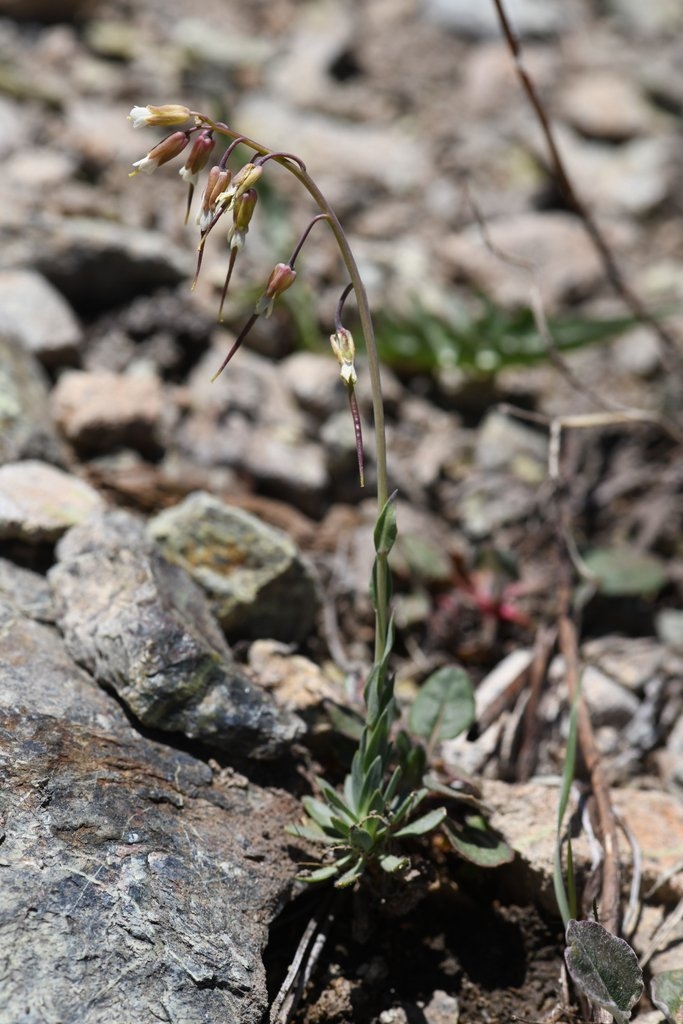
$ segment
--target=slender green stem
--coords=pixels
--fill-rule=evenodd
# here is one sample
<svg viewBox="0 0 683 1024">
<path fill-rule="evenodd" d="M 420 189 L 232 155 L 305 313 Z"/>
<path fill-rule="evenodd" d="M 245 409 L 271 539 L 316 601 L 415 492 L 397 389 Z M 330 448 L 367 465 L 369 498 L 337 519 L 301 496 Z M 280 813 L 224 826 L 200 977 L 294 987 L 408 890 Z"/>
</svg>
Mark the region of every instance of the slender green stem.
<svg viewBox="0 0 683 1024">
<path fill-rule="evenodd" d="M 378 513 L 383 509 L 388 499 L 388 483 L 385 424 L 380 367 L 371 313 L 367 294 L 354 256 L 342 226 L 329 202 L 301 163 L 288 156 L 273 154 L 271 150 L 249 138 L 240 135 L 222 122 L 214 122 L 203 115 L 193 112 L 204 124 L 223 136 L 233 139 L 239 138 L 244 145 L 263 156 L 268 156 L 287 170 L 303 185 L 326 218 L 333 233 L 354 290 L 368 361 L 371 386 L 376 452 Z M 388 562 L 386 556 L 379 556 L 376 583 L 376 605 L 375 660 L 380 659 L 385 647 L 388 627 Z"/>
</svg>

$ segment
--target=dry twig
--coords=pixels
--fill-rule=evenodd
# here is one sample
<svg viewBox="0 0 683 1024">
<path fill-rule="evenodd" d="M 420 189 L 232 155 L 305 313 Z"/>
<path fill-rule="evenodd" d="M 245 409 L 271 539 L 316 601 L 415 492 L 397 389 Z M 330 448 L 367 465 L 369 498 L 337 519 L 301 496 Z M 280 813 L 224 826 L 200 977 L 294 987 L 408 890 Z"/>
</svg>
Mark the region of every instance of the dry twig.
<svg viewBox="0 0 683 1024">
<path fill-rule="evenodd" d="M 503 0 L 493 0 L 504 37 L 513 59 L 518 77 L 529 102 L 536 116 L 547 146 L 553 173 L 566 202 L 580 219 L 603 265 L 607 277 L 613 288 L 633 315 L 642 323 L 652 329 L 661 342 L 662 354 L 669 370 L 679 376 L 681 367 L 681 358 L 676 338 L 650 313 L 625 279 L 610 246 L 596 220 L 575 189 L 559 150 L 550 122 L 533 81 L 524 64 L 521 45 L 508 17 Z"/>
</svg>

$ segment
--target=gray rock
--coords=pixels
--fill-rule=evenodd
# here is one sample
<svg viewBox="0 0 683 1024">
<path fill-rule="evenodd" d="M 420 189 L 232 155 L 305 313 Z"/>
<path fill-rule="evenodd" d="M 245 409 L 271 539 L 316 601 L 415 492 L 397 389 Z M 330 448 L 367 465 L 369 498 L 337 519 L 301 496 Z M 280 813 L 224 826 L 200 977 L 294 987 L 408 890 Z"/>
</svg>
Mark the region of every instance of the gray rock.
<svg viewBox="0 0 683 1024">
<path fill-rule="evenodd" d="M 60 465 L 65 463 L 65 451 L 57 435 L 49 413 L 48 381 L 41 367 L 32 355 L 16 339 L 0 334 L 0 464 L 25 459 L 38 458 Z"/>
<path fill-rule="evenodd" d="M 77 311 L 94 312 L 121 304 L 132 297 L 160 288 L 175 285 L 192 274 L 193 267 L 192 253 L 175 247 L 159 233 L 126 227 L 117 223 L 91 218 L 72 218 L 44 228 L 41 250 L 34 255 L 37 267 L 71 303 Z"/>
<path fill-rule="evenodd" d="M 55 420 L 69 442 L 80 452 L 87 454 L 113 450 L 123 445 L 153 456 L 159 454 L 163 448 L 162 416 L 164 407 L 163 384 L 154 373 L 120 374 L 71 370 L 62 374 L 53 391 L 52 402 Z"/>
<path fill-rule="evenodd" d="M 104 507 L 103 500 L 90 485 L 76 477 L 46 463 L 35 460 L 28 460 L 0 465 L 0 538 L 21 539 L 32 543 L 55 541 L 70 528 Z"/>
<path fill-rule="evenodd" d="M 677 0 L 651 0 L 645 5 L 638 0 L 608 0 L 608 8 L 614 12 L 625 27 L 639 36 L 646 35 L 669 34 L 683 27 L 683 11 Z"/>
<path fill-rule="evenodd" d="M 318 608 L 315 579 L 293 541 L 285 533 L 266 524 L 250 513 L 230 506 L 209 494 L 200 492 L 191 495 L 178 505 L 159 514 L 149 524 L 149 533 L 159 544 L 166 558 L 182 566 L 208 594 L 214 613 L 230 639 L 269 638 L 294 643 L 304 640 L 313 627 Z"/>
<path fill-rule="evenodd" d="M 38 714 L 0 710 L 0 857 L 3 881 L 0 897 L 0 935 L 7 954 L 3 968 L 2 1020 L 38 1024 L 60 1020 L 73 1024 L 165 1020 L 196 1024 L 258 1024 L 266 1018 L 267 996 L 261 953 L 267 940 L 267 929 L 293 881 L 294 867 L 286 854 L 284 825 L 296 816 L 294 801 L 283 792 L 260 790 L 231 772 L 214 776 L 208 766 L 182 753 L 132 735 L 111 735 L 84 725 Z"/>
<path fill-rule="evenodd" d="M 6 270 L 0 270 L 0 331 L 15 335 L 23 345 L 46 365 L 55 365 L 76 360 L 83 338 L 80 326 L 71 308 L 56 289 L 42 275 L 30 270 Z"/>
<path fill-rule="evenodd" d="M 340 381 L 338 364 L 332 353 L 326 354 L 307 351 L 299 351 L 289 356 L 280 363 L 280 372 L 300 406 L 320 419 L 325 419 L 333 412 L 347 406 L 346 390 Z"/>
<path fill-rule="evenodd" d="M 423 16 L 436 25 L 469 37 L 479 39 L 500 36 L 500 26 L 493 3 L 473 3 L 469 0 L 422 0 Z M 563 0 L 563 4 L 551 4 L 544 0 L 506 0 L 506 10 L 516 32 L 523 36 L 554 36 L 578 22 L 581 7 L 574 0 Z"/>
<path fill-rule="evenodd" d="M 595 72 L 568 82 L 564 88 L 562 100 L 562 111 L 566 120 L 584 136 L 615 142 L 620 142 L 646 132 L 652 125 L 653 111 L 645 102 L 641 91 L 635 83 L 614 72 L 595 73 Z"/>
<path fill-rule="evenodd" d="M 55 619 L 51 590 L 45 577 L 37 573 L 21 567 L 5 558 L 0 558 L 0 600 L 9 600 L 16 609 L 29 618 L 40 622 L 53 623 Z"/>
<path fill-rule="evenodd" d="M 560 145 L 575 186 L 581 194 L 590 195 L 593 205 L 607 213 L 641 217 L 653 212 L 668 198 L 676 194 L 683 158 L 680 142 L 674 135 L 632 139 L 617 147 L 585 140 L 567 130 L 558 130 Z"/>
<path fill-rule="evenodd" d="M 529 304 L 531 287 L 534 281 L 538 283 L 547 309 L 551 310 L 564 302 L 590 294 L 602 279 L 602 268 L 591 243 L 578 219 L 570 214 L 559 212 L 544 213 L 528 212 L 492 220 L 487 225 L 487 231 L 493 244 L 499 252 L 510 255 L 515 261 L 525 261 L 529 268 L 534 268 L 535 279 L 529 269 L 500 259 L 493 255 L 483 239 L 479 225 L 472 225 L 457 235 L 447 236 L 440 245 L 441 254 L 456 274 L 464 275 L 501 303 Z"/>
<path fill-rule="evenodd" d="M 94 675 L 100 684 L 114 691 L 143 725 L 185 735 L 235 755 L 268 757 L 280 754 L 301 729 L 299 721 L 276 707 L 235 665 L 205 596 L 182 568 L 166 561 L 152 541 L 146 538 L 143 524 L 128 513 L 111 511 L 71 530 L 58 544 L 58 562 L 49 572 L 58 622 L 71 655 Z"/>
<path fill-rule="evenodd" d="M 608 726 L 621 730 L 630 723 L 638 710 L 639 700 L 634 694 L 596 667 L 589 665 L 584 668 L 582 675 L 582 688 L 591 716 L 591 721 L 595 727 Z"/>
<path fill-rule="evenodd" d="M 489 412 L 478 432 L 475 451 L 475 459 L 478 466 L 485 470 L 497 470 L 508 468 L 522 479 L 539 482 L 545 477 L 547 465 L 548 441 L 547 435 L 503 413 L 494 410 Z"/>
<path fill-rule="evenodd" d="M 0 594 L 0 629 L 3 639 L 0 649 L 0 709 L 27 714 L 46 715 L 95 728 L 104 732 L 129 735 L 131 730 L 124 713 L 114 699 L 99 688 L 93 679 L 69 657 L 62 637 L 54 628 L 26 617 L 10 597 Z"/>
<path fill-rule="evenodd" d="M 296 153 L 305 162 L 315 167 L 318 184 L 333 202 L 352 199 L 355 205 L 357 192 L 367 187 L 379 187 L 390 193 L 410 195 L 430 178 L 430 168 L 425 139 L 419 143 L 402 125 L 377 126 L 361 122 L 347 123 L 341 119 L 308 111 L 303 119 L 300 110 L 272 95 L 249 93 L 243 97 L 235 113 L 235 122 L 252 137 L 269 139 L 269 145 L 276 149 L 289 150 L 292 139 L 296 138 Z M 349 181 L 354 183 L 353 192 L 349 194 Z"/>
<path fill-rule="evenodd" d="M 320 516 L 325 504 L 329 483 L 329 477 L 324 450 L 320 444 L 303 440 L 298 436 L 291 437 L 285 430 L 279 435 L 267 426 L 259 426 L 248 432 L 239 466 L 258 483 L 260 489 L 272 496 L 295 505 L 299 510 L 314 518 Z"/>
</svg>

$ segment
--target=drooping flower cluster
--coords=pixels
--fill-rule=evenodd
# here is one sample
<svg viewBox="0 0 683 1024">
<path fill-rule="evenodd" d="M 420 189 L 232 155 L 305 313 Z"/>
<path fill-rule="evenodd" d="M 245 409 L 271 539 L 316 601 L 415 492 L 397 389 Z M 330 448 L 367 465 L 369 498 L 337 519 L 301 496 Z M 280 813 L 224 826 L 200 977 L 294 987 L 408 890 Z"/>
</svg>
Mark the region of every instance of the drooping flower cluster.
<svg viewBox="0 0 683 1024">
<path fill-rule="evenodd" d="M 215 148 L 217 134 L 232 139 L 218 161 L 209 167 L 196 218 L 200 233 L 193 289 L 200 273 L 205 243 L 210 233 L 225 214 L 232 214 L 227 234 L 230 255 L 218 313 L 220 319 L 238 253 L 243 249 L 258 197 L 256 188 L 268 160 L 277 159 L 289 161 L 306 171 L 302 162 L 290 154 L 271 152 L 234 133 L 226 126 L 180 104 L 134 106 L 129 115 L 134 128 L 149 126 L 175 129 L 134 164 L 130 177 L 142 172 L 149 174 L 177 157 L 189 147 L 189 152 L 179 174 L 189 186 L 185 218 L 187 223 L 200 173 L 208 166 Z M 314 224 L 319 220 L 329 220 L 328 214 L 318 214 L 307 226 L 287 262 L 278 262 L 273 269 L 251 315 L 213 378 L 217 378 L 239 348 L 259 316 L 270 317 L 276 301 L 296 280 L 295 261 Z M 354 389 L 357 379 L 354 363 L 355 349 L 351 333 L 340 324 L 343 304 L 351 289 L 350 284 L 343 292 L 337 310 L 335 332 L 330 338 L 332 349 L 340 365 L 340 376 L 347 389 L 354 426 L 360 481 L 364 485 L 363 449 L 360 417 Z M 233 174 L 227 164 L 232 154 L 240 143 L 255 149 L 253 158 Z"/>
</svg>

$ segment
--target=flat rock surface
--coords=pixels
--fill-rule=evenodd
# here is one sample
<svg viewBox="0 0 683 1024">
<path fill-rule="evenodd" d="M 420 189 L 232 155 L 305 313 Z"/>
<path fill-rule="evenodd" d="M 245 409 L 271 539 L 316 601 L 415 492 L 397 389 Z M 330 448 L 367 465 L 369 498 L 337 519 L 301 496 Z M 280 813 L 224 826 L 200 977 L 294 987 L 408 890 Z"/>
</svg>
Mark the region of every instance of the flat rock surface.
<svg viewBox="0 0 683 1024">
<path fill-rule="evenodd" d="M 17 538 L 30 542 L 55 541 L 72 526 L 104 508 L 104 503 L 97 491 L 84 481 L 49 464 L 32 459 L 20 462 L 6 463 L 0 467 L 0 539 Z"/>
<path fill-rule="evenodd" d="M 267 937 L 267 920 L 282 900 L 293 876 L 290 862 L 283 856 L 282 827 L 294 809 L 286 795 L 215 777 L 203 762 L 132 735 L 127 738 L 31 711 L 22 714 L 3 708 L 0 712 L 0 810 L 3 842 L 0 852 L 0 933 L 6 956 L 2 970 L 2 1019 L 42 1024 L 48 1020 L 67 1020 L 76 1024 L 130 1023 L 146 1020 L 182 1020 L 190 1024 L 259 1024 L 266 1008 L 265 980 L 260 955 Z"/>
</svg>

